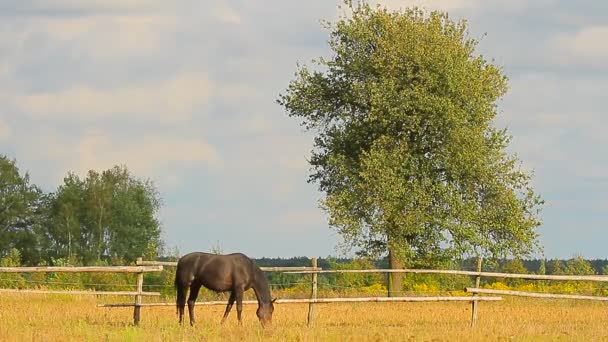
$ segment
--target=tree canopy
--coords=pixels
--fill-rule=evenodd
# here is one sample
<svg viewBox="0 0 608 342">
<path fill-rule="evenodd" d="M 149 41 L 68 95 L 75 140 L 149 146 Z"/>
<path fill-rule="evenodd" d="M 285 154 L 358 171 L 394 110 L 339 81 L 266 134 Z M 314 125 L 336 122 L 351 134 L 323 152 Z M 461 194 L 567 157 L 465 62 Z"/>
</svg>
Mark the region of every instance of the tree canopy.
<svg viewBox="0 0 608 342">
<path fill-rule="evenodd" d="M 75 256 L 85 263 L 110 257 L 133 260 L 142 255 L 150 248 L 155 249 L 160 245 L 160 226 L 155 216 L 160 206 L 157 190 L 150 181 L 142 181 L 132 176 L 126 167 L 117 166 L 99 173 L 93 170 L 89 171 L 86 178 L 82 180 L 71 172 L 64 180 L 64 184 L 60 186 L 54 196 L 51 208 L 51 229 L 49 235 L 53 244 L 53 250 L 57 257 L 70 257 Z"/>
<path fill-rule="evenodd" d="M 14 250 L 18 250 L 22 262 L 29 265 L 63 263 L 68 261 L 83 264 L 90 264 L 105 260 L 114 259 L 121 262 L 130 262 L 141 256 L 154 257 L 162 243 L 160 236 L 160 225 L 156 217 L 160 204 L 159 194 L 151 181 L 135 178 L 125 166 L 117 166 L 101 172 L 90 170 L 84 180 L 69 172 L 55 193 L 44 194 L 37 186 L 30 184 L 28 174 L 21 174 L 14 161 L 0 155 L 0 257 L 8 255 Z"/>
<path fill-rule="evenodd" d="M 361 254 L 378 256 L 387 252 L 392 267 L 436 264 L 440 261 L 463 255 L 501 256 L 527 254 L 535 247 L 541 200 L 530 185 L 531 175 L 522 169 L 517 158 L 506 151 L 510 138 L 506 131 L 492 125 L 498 112 L 497 101 L 507 90 L 507 79 L 502 70 L 476 53 L 477 41 L 469 37 L 466 21 L 452 21 L 446 13 L 425 11 L 416 8 L 396 11 L 356 4 L 349 6 L 351 14 L 327 25 L 330 31 L 329 44 L 332 54 L 329 58 L 318 58 L 313 66 L 300 66 L 285 92 L 277 100 L 291 117 L 299 119 L 303 127 L 316 133 L 310 164 L 312 169 L 309 181 L 316 183 L 325 195 L 322 205 L 329 215 L 330 225 L 340 233 L 347 247 L 354 248 Z"/>
<path fill-rule="evenodd" d="M 38 187 L 30 183 L 29 175 L 27 173 L 21 174 L 14 160 L 0 154 L 0 257 L 7 256 L 12 249 L 20 249 L 22 257 L 34 261 L 40 261 L 41 236 L 44 196 Z"/>
</svg>

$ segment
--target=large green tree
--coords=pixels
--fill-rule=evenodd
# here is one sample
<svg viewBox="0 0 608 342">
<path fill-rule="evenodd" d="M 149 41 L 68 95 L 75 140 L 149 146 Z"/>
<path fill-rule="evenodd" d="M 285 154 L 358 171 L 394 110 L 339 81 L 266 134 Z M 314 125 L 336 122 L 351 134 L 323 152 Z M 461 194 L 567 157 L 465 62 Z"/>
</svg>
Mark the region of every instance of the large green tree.
<svg viewBox="0 0 608 342">
<path fill-rule="evenodd" d="M 70 173 L 54 195 L 51 207 L 52 224 L 49 233 L 52 244 L 53 258 L 74 258 L 86 264 L 108 258 L 119 258 L 126 261 L 131 261 L 160 246 L 160 225 L 156 217 L 160 204 L 158 193 L 152 182 L 139 179 L 131 175 L 127 168 L 117 166 L 102 172 L 89 171 L 86 178 L 81 180 L 78 176 Z"/>
<path fill-rule="evenodd" d="M 311 179 L 326 195 L 321 204 L 329 214 L 330 225 L 340 233 L 346 245 L 357 249 L 359 253 L 374 255 L 388 253 L 390 268 L 435 264 L 439 261 L 462 255 L 521 255 L 530 252 L 535 246 L 539 207 L 542 202 L 530 185 L 530 174 L 521 170 L 517 158 L 505 152 L 510 139 L 505 130 L 494 128 L 493 121 L 497 114 L 497 100 L 507 91 L 507 78 L 500 69 L 475 53 L 477 42 L 469 37 L 466 21 L 453 22 L 446 13 L 409 9 L 395 12 L 362 4 L 349 5 L 351 14 L 327 25 L 330 30 L 331 58 L 318 58 L 316 67 L 300 67 L 287 89 L 278 99 L 289 115 L 300 119 L 303 126 L 317 134 L 310 162 L 312 169 Z M 393 291 L 400 291 L 400 277 L 392 275 L 389 285 Z"/>
<path fill-rule="evenodd" d="M 26 264 L 37 264 L 43 257 L 40 252 L 43 241 L 41 234 L 42 224 L 44 219 L 45 197 L 37 186 L 31 184 L 28 173 L 21 174 L 15 162 L 4 155 L 0 155 L 0 257 L 6 256 L 13 248 L 20 251 L 22 261 Z"/>
</svg>

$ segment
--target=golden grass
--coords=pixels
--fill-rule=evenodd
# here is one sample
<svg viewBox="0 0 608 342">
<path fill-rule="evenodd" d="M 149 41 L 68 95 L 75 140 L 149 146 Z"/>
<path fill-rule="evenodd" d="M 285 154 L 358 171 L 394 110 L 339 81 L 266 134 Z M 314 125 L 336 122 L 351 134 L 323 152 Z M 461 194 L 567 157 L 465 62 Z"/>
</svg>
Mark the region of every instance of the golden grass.
<svg viewBox="0 0 608 342">
<path fill-rule="evenodd" d="M 478 323 L 473 329 L 469 327 L 470 305 L 466 303 L 382 303 L 318 304 L 316 321 L 313 327 L 306 327 L 307 304 L 292 304 L 276 305 L 273 328 L 262 330 L 255 316 L 255 306 L 245 306 L 243 327 L 236 324 L 236 312 L 231 313 L 229 320 L 223 327 L 219 323 L 224 307 L 196 307 L 198 322 L 196 327 L 178 325 L 174 307 L 142 308 L 142 321 L 139 327 L 132 326 L 132 308 L 96 308 L 97 302 L 108 302 L 106 298 L 97 299 L 86 296 L 2 294 L 0 298 L 0 341 L 368 341 L 477 341 L 500 340 L 533 341 L 542 340 L 589 341 L 608 340 L 608 308 L 606 303 L 580 301 L 527 299 L 506 297 L 503 302 L 480 302 Z"/>
</svg>

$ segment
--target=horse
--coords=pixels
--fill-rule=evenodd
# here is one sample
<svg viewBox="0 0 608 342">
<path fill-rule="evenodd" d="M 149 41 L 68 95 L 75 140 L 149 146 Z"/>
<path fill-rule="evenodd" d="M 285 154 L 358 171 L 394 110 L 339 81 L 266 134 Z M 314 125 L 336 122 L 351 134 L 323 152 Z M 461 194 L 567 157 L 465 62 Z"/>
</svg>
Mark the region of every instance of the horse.
<svg viewBox="0 0 608 342">
<path fill-rule="evenodd" d="M 254 290 L 258 303 L 257 316 L 263 327 L 271 324 L 275 298 L 271 300 L 271 295 L 268 283 L 264 274 L 249 257 L 241 253 L 236 253 L 225 255 L 212 254 L 201 252 L 193 252 L 183 256 L 178 261 L 174 284 L 177 292 L 176 304 L 179 315 L 179 323 L 182 324 L 186 299 L 186 293 L 189 287 L 188 307 L 190 323 L 193 327 L 195 323 L 194 307 L 201 285 L 215 292 L 225 292 L 230 291 L 230 296 L 221 323 L 224 323 L 235 301 L 237 305 L 237 314 L 239 325 L 242 325 L 242 307 L 243 293 L 251 288 Z"/>
</svg>

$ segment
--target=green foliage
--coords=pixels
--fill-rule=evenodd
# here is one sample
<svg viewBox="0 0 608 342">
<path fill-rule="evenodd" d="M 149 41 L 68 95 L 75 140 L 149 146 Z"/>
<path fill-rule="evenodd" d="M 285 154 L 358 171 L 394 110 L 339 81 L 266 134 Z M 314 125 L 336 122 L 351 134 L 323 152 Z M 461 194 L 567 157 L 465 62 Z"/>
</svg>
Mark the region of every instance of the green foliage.
<svg viewBox="0 0 608 342">
<path fill-rule="evenodd" d="M 410 263 L 422 261 L 427 264 L 466 254 L 495 255 L 524 255 L 533 249 L 536 237 L 535 228 L 539 225 L 538 208 L 542 202 L 530 186 L 530 175 L 520 170 L 516 158 L 505 153 L 510 139 L 506 132 L 491 126 L 497 112 L 496 102 L 507 90 L 507 81 L 501 70 L 475 53 L 476 41 L 469 38 L 466 21 L 453 22 L 445 13 L 408 9 L 400 13 L 360 4 L 350 6 L 352 15 L 329 25 L 331 58 L 317 60 L 318 70 L 301 67 L 285 92 L 277 99 L 290 116 L 299 118 L 304 128 L 316 131 L 315 146 L 310 162 L 313 172 L 310 177 L 326 195 L 322 203 L 329 215 L 330 223 L 343 237 L 346 248 L 356 248 L 361 255 L 378 256 L 388 251 Z"/>
<path fill-rule="evenodd" d="M 365 287 L 384 282 L 383 275 L 376 273 L 336 273 L 324 276 L 326 280 L 322 282 L 328 286 L 346 288 L 358 288 Z M 327 260 L 330 269 L 339 270 L 350 270 L 371 269 L 376 268 L 374 264 L 368 260 L 359 258 L 347 263 L 338 263 L 334 260 L 330 259 Z"/>
<path fill-rule="evenodd" d="M 14 248 L 19 249 L 22 262 L 26 264 L 36 264 L 41 260 L 42 234 L 45 198 L 37 186 L 30 184 L 28 174 L 21 174 L 14 160 L 10 160 L 6 156 L 0 155 L 0 256 L 6 256 Z"/>
<path fill-rule="evenodd" d="M 564 268 L 562 264 L 562 261 L 557 259 L 551 259 L 546 265 L 546 270 L 547 274 L 552 275 L 560 275 L 564 274 Z"/>
<path fill-rule="evenodd" d="M 541 259 L 540 262 L 538 272 L 538 274 L 543 275 L 547 274 L 546 273 L 546 266 L 545 259 Z"/>
<path fill-rule="evenodd" d="M 400 290 L 409 291 L 416 293 L 420 292 L 425 293 L 440 292 L 461 291 L 466 287 L 471 287 L 473 283 L 472 277 L 466 276 L 442 275 L 439 274 L 408 274 L 404 277 L 403 284 L 403 288 Z"/>
<path fill-rule="evenodd" d="M 564 270 L 564 274 L 571 275 L 592 275 L 596 274 L 596 273 L 591 264 L 581 256 L 575 256 L 575 257 L 567 261 Z"/>
<path fill-rule="evenodd" d="M 156 217 L 160 204 L 158 193 L 151 181 L 138 179 L 132 176 L 126 167 L 118 166 L 100 173 L 91 169 L 84 180 L 71 173 L 64 178 L 64 182 L 53 194 L 44 194 L 37 186 L 30 184 L 28 174 L 21 174 L 14 161 L 0 154 L 0 257 L 6 256 L 13 248 L 19 250 L 22 265 L 51 265 L 60 260 L 67 260 L 87 265 L 102 260 L 120 260 L 121 263 L 134 261 L 137 257 L 144 256 L 149 259 L 155 258 L 162 247 L 160 236 L 160 225 Z"/>
<path fill-rule="evenodd" d="M 151 259 L 155 257 L 161 244 L 160 237 L 160 226 L 155 216 L 160 206 L 157 190 L 150 181 L 142 181 L 132 176 L 126 167 L 117 167 L 102 172 L 90 171 L 84 180 L 71 173 L 64 179 L 64 183 L 56 192 L 51 203 L 51 225 L 48 233 L 51 243 L 50 253 L 54 259 L 76 257 L 86 265 L 108 258 L 116 258 L 131 262 L 141 255 Z"/>
<path fill-rule="evenodd" d="M 509 284 L 500 281 L 496 281 L 482 286 L 484 288 L 500 290 L 513 290 L 527 292 L 547 293 L 558 294 L 571 294 L 586 295 L 605 296 L 606 290 L 601 283 L 592 282 L 554 281 L 556 282 L 535 281 L 531 281 L 514 284 Z"/>
<path fill-rule="evenodd" d="M 21 288 L 25 286 L 25 280 L 20 274 L 16 273 L 0 273 L 0 288 Z M 8 251 L 4 257 L 0 258 L 0 267 L 19 267 L 21 264 L 21 254 L 19 250 L 15 248 L 13 248 Z"/>
<path fill-rule="evenodd" d="M 144 291 L 159 292 L 161 293 L 161 295 L 170 297 L 175 295 L 174 281 L 175 277 L 175 268 L 166 267 L 160 272 L 152 272 L 144 274 Z"/>
<path fill-rule="evenodd" d="M 506 273 L 521 274 L 525 274 L 529 273 L 523 263 L 521 259 L 517 258 L 515 259 L 509 260 L 502 265 L 502 272 Z M 515 286 L 523 284 L 526 281 L 522 279 L 515 279 L 509 278 L 505 280 L 499 278 L 499 281 L 504 281 L 510 286 Z"/>
</svg>

